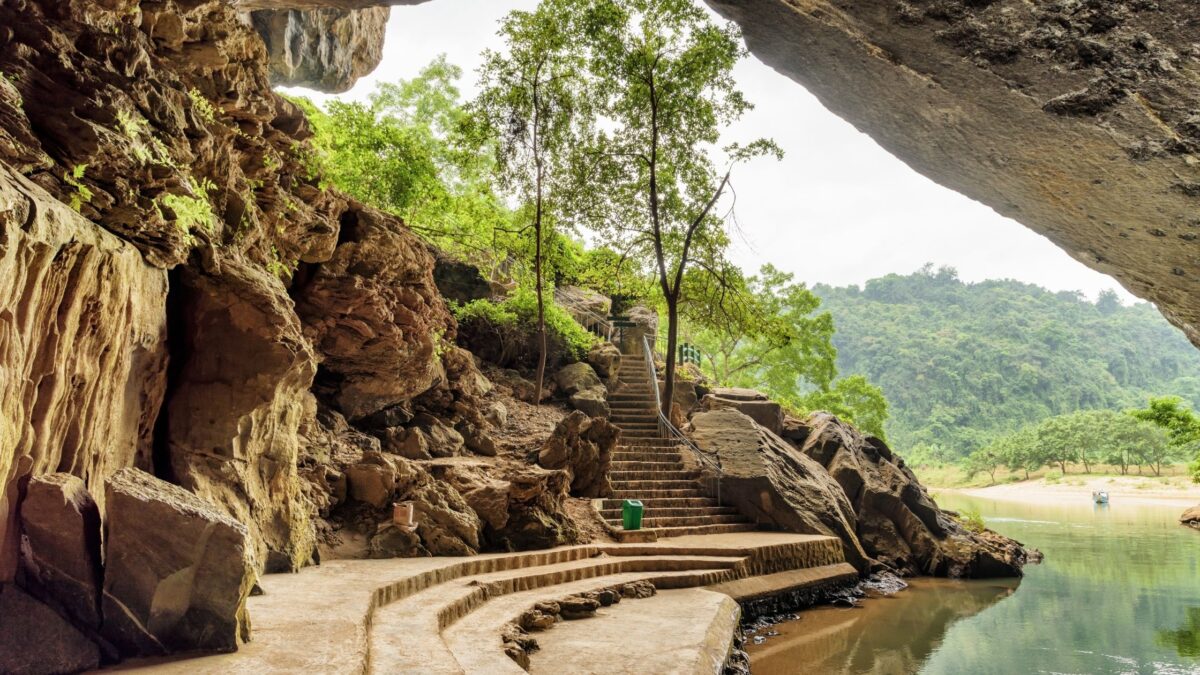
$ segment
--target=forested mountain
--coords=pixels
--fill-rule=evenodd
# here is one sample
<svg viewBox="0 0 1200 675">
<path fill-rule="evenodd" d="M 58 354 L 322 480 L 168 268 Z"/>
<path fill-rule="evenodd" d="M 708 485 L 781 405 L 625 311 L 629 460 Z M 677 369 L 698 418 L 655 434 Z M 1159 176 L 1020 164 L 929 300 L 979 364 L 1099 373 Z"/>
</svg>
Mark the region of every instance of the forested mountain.
<svg viewBox="0 0 1200 675">
<path fill-rule="evenodd" d="M 890 404 L 889 439 L 912 460 L 958 458 L 1002 434 L 1049 416 L 1078 410 L 1142 406 L 1150 395 L 1177 394 L 1192 404 L 1200 403 L 1200 353 L 1148 303 L 1122 307 L 1114 293 L 1104 293 L 1095 304 L 1075 292 L 1052 292 L 1034 285 L 1008 280 L 992 280 L 970 284 L 960 281 L 954 269 L 927 266 L 910 275 L 889 275 L 868 281 L 863 288 L 818 285 L 812 290 L 823 299 L 822 308 L 832 313 L 836 327 L 837 367 L 845 374 L 863 374 L 882 388 Z"/>
</svg>

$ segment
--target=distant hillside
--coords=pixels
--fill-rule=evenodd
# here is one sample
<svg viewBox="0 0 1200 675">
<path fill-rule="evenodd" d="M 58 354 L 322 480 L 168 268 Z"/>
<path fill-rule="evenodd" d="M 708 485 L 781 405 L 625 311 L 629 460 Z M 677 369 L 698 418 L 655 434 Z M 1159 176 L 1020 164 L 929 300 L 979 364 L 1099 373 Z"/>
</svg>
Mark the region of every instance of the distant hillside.
<svg viewBox="0 0 1200 675">
<path fill-rule="evenodd" d="M 1177 394 L 1194 403 L 1200 402 L 1200 353 L 1149 304 L 1122 306 L 1111 292 L 1093 303 L 1073 292 L 1052 292 L 1037 286 L 1005 279 L 964 284 L 953 269 L 926 267 L 910 276 L 890 275 L 868 281 L 864 288 L 817 285 L 814 290 L 835 319 L 839 370 L 846 374 L 864 374 L 883 389 L 891 407 L 887 429 L 891 442 L 912 459 L 960 457 L 996 435 L 1052 415 L 1084 409 L 1129 407 L 1144 404 L 1148 395 Z"/>
</svg>

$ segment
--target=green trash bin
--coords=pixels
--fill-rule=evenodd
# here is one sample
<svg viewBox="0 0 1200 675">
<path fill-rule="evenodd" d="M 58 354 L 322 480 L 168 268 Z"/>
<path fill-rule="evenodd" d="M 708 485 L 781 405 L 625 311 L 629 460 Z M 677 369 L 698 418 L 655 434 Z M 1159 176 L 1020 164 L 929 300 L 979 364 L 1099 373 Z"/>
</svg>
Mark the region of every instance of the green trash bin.
<svg viewBox="0 0 1200 675">
<path fill-rule="evenodd" d="M 642 522 L 644 508 L 642 502 L 638 500 L 627 500 L 623 502 L 622 510 L 623 524 L 623 530 L 640 530 Z"/>
</svg>

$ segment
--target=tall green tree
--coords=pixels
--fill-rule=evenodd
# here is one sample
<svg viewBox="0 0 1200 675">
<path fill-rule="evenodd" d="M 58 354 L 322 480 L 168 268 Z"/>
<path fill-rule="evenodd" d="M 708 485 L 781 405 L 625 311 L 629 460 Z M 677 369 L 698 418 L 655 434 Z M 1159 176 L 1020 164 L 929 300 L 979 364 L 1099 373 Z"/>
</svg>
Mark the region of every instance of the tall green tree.
<svg viewBox="0 0 1200 675">
<path fill-rule="evenodd" d="M 1164 430 L 1169 436 L 1169 447 L 1164 451 L 1160 451 L 1142 458 L 1154 468 L 1156 475 L 1160 473 L 1162 463 L 1169 460 L 1195 456 L 1196 460 L 1192 467 L 1193 478 L 1200 483 L 1200 454 L 1196 453 L 1200 445 L 1200 417 L 1183 403 L 1179 397 L 1151 397 L 1146 408 L 1129 410 L 1128 414 L 1137 419 L 1151 423 Z"/>
<path fill-rule="evenodd" d="M 597 95 L 603 106 L 608 129 L 599 152 L 607 160 L 604 184 L 610 208 L 599 228 L 605 237 L 634 245 L 652 261 L 667 314 L 666 401 L 672 400 L 675 383 L 676 349 L 685 276 L 691 264 L 714 270 L 722 265 L 728 238 L 716 209 L 729 188 L 733 165 L 756 156 L 781 153 L 772 142 L 761 139 L 747 145 L 726 147 L 729 160 L 725 170 L 718 170 L 708 150 L 721 142 L 721 131 L 752 107 L 733 83 L 732 68 L 746 54 L 737 29 L 731 24 L 715 25 L 693 0 L 596 0 L 585 15 Z"/>
<path fill-rule="evenodd" d="M 739 274 L 727 274 L 724 281 L 718 281 L 707 270 L 688 273 L 684 292 L 689 299 L 683 308 L 684 335 L 702 349 L 705 373 L 720 384 L 758 388 L 797 412 L 820 410 L 831 412 L 880 438 L 885 438 L 884 425 L 887 418 L 887 403 L 880 390 L 860 375 L 838 379 L 833 320 L 828 312 L 818 312 L 821 301 L 802 284 L 796 283 L 793 275 L 766 264 L 757 276 L 744 279 Z"/>
<path fill-rule="evenodd" d="M 527 205 L 528 223 L 534 242 L 534 272 L 539 350 L 535 390 L 542 391 L 546 362 L 544 247 L 556 223 L 569 217 L 569 208 L 580 186 L 576 151 L 588 140 L 593 116 L 584 87 L 584 63 L 578 35 L 573 32 L 572 14 L 578 3 L 562 0 L 545 0 L 533 11 L 515 11 L 503 18 L 499 32 L 508 47 L 504 52 L 486 51 L 480 71 L 480 92 L 469 108 L 486 131 L 484 138 L 495 138 L 496 180 L 501 188 Z"/>
</svg>

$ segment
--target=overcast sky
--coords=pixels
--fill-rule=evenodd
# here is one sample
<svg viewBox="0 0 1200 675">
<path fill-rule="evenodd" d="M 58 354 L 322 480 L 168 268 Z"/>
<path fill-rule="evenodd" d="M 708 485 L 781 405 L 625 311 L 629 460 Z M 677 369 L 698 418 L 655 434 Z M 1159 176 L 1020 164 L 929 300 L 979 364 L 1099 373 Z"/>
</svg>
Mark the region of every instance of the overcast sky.
<svg viewBox="0 0 1200 675">
<path fill-rule="evenodd" d="M 733 259 L 750 273 L 767 261 L 809 283 L 854 284 L 891 272 L 910 273 L 927 262 L 956 267 L 962 279 L 1012 278 L 1058 290 L 1080 290 L 1093 299 L 1100 290 L 1113 287 L 1127 300 L 1133 299 L 1113 279 L 1080 264 L 1043 237 L 979 204 L 918 174 L 829 111 L 799 85 L 751 57 L 736 68 L 736 81 L 756 107 L 729 131 L 727 141 L 745 141 L 762 136 L 773 137 L 786 153 L 784 161 L 758 160 L 735 169 L 736 215 L 741 234 L 734 246 Z M 498 19 L 512 9 L 533 9 L 537 0 L 438 0 L 424 5 L 392 8 L 381 66 L 341 98 L 364 99 L 377 82 L 410 78 L 441 52 L 466 71 L 460 86 L 467 98 L 473 94 L 480 51 L 503 46 L 496 33 Z"/>
</svg>

